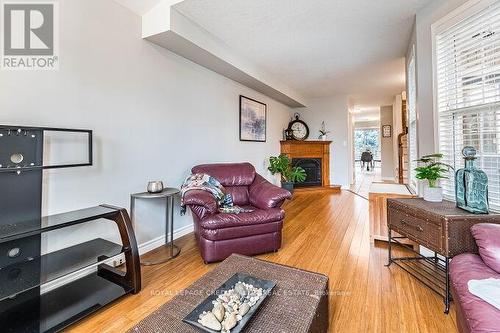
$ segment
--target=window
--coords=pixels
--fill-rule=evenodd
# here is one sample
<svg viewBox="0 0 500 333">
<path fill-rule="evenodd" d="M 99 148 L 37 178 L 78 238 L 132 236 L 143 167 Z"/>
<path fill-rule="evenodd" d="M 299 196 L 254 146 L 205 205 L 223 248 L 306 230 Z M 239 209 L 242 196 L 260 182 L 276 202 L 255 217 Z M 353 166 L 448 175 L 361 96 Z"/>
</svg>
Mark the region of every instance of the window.
<svg viewBox="0 0 500 333">
<path fill-rule="evenodd" d="M 436 106 L 438 114 L 439 142 L 439 149 L 445 156 L 444 161 L 458 168 L 464 167 L 461 151 L 464 146 L 474 146 L 478 152 L 477 166 L 486 172 L 489 178 L 489 196 L 491 209 L 500 210 L 500 46 L 500 2 L 497 2 L 437 33 L 435 41 L 436 87 Z M 447 199 L 454 200 L 454 180 L 452 176 L 449 180 L 443 182 L 444 194 Z"/>
<path fill-rule="evenodd" d="M 363 152 L 367 150 L 372 152 L 375 160 L 380 160 L 380 139 L 379 128 L 364 128 L 362 129 L 355 129 L 354 136 L 355 158 L 356 161 L 359 161 Z"/>
<path fill-rule="evenodd" d="M 416 78 L 415 55 L 415 48 L 413 45 L 407 69 L 408 91 L 408 142 L 409 164 L 409 185 L 416 193 L 417 189 L 417 182 L 415 169 L 417 166 L 418 153 L 417 144 L 417 127 L 416 104 Z"/>
</svg>

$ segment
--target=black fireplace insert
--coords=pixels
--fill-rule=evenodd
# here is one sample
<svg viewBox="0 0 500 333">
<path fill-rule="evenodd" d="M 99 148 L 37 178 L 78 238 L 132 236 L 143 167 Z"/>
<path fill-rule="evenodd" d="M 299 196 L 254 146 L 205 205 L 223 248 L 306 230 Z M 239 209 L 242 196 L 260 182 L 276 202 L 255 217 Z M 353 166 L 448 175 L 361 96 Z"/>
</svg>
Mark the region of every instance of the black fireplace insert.
<svg viewBox="0 0 500 333">
<path fill-rule="evenodd" d="M 292 158 L 292 165 L 295 167 L 301 167 L 305 170 L 306 174 L 306 178 L 304 182 L 294 184 L 295 187 L 305 187 L 322 186 L 322 158 Z"/>
</svg>

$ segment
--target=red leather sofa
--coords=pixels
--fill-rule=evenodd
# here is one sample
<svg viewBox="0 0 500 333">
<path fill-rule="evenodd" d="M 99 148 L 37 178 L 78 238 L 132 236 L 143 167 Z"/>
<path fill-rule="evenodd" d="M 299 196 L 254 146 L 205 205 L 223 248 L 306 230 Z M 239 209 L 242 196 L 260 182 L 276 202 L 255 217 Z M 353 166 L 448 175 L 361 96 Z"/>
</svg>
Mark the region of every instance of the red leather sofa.
<svg viewBox="0 0 500 333">
<path fill-rule="evenodd" d="M 471 232 L 475 239 L 479 250 L 479 254 L 466 253 L 455 256 L 450 263 L 450 275 L 452 294 L 456 308 L 457 322 L 457 326 L 460 333 L 481 333 L 500 332 L 500 310 L 474 295 L 469 292 L 468 283 L 471 280 L 480 280 L 492 278 L 500 279 L 500 225 L 492 224 L 478 224 L 471 227 Z"/>
<path fill-rule="evenodd" d="M 284 201 L 291 198 L 291 193 L 270 183 L 257 173 L 251 163 L 232 163 L 230 164 L 211 164 L 199 165 L 192 168 L 192 173 L 205 173 L 217 179 L 232 196 L 235 205 L 253 209 L 254 211 L 236 214 L 219 213 L 217 203 L 212 194 L 205 191 L 197 190 L 188 191 L 184 197 L 184 202 L 193 214 L 195 233 L 201 254 L 205 263 L 222 261 L 233 253 L 252 255 L 275 251 L 281 247 L 283 219 L 285 215 L 281 207 Z"/>
</svg>

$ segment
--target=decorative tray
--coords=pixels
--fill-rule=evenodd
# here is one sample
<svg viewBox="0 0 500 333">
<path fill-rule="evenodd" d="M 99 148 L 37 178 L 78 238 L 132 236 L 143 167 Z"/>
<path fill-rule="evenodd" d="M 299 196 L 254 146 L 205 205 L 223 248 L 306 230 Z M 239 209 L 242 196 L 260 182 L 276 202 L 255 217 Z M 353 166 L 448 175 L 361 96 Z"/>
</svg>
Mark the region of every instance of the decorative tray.
<svg viewBox="0 0 500 333">
<path fill-rule="evenodd" d="M 216 290 L 183 319 L 183 321 L 198 328 L 204 332 L 238 333 L 243 331 L 244 328 L 271 292 L 276 285 L 276 282 L 257 278 L 241 273 L 236 273 Z"/>
</svg>

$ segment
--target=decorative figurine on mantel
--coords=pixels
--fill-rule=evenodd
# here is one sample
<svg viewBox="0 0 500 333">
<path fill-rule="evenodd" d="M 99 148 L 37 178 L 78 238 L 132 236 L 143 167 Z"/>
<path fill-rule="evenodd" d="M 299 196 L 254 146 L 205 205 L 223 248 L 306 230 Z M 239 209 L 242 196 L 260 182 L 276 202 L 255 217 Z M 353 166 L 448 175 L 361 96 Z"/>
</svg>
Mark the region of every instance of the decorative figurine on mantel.
<svg viewBox="0 0 500 333">
<path fill-rule="evenodd" d="M 455 190 L 457 207 L 476 214 L 489 214 L 488 193 L 488 178 L 485 172 L 479 169 L 474 166 L 474 161 L 476 158 L 476 148 L 469 146 L 463 148 L 462 152 L 465 162 L 465 168 L 457 170 L 455 177 Z"/>
<path fill-rule="evenodd" d="M 325 122 L 323 121 L 322 120 L 321 126 L 319 131 L 320 135 L 319 135 L 318 139 L 325 141 L 327 140 L 327 134 L 331 132 L 326 130 Z"/>
<path fill-rule="evenodd" d="M 451 168 L 453 171 L 453 167 L 439 161 L 444 155 L 440 153 L 433 153 L 435 154 L 425 155 L 416 161 L 424 164 L 415 168 L 416 174 L 416 178 L 422 180 L 427 180 L 429 185 L 424 188 L 423 200 L 431 202 L 443 202 L 443 189 L 439 185 L 439 179 L 447 179 L 447 173 Z"/>
</svg>

